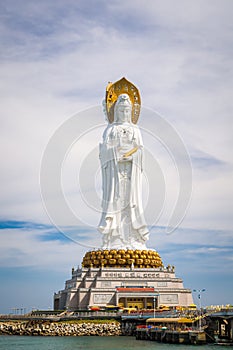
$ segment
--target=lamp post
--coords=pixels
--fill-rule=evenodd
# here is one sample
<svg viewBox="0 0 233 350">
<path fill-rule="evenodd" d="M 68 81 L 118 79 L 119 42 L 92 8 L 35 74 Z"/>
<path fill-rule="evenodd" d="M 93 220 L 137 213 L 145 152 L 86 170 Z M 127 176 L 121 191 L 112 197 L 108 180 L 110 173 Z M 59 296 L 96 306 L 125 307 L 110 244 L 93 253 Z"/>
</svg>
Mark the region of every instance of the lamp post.
<svg viewBox="0 0 233 350">
<path fill-rule="evenodd" d="M 159 297 L 160 294 L 159 293 L 152 293 L 154 294 L 149 294 L 148 297 L 153 297 L 153 316 L 155 319 L 155 311 L 156 297 Z M 154 291 L 156 292 L 156 290 Z"/>
<path fill-rule="evenodd" d="M 153 307 L 154 319 L 155 317 L 155 302 L 156 298 L 154 294 L 153 299 Z"/>
<path fill-rule="evenodd" d="M 202 312 L 201 308 L 202 308 L 201 302 L 201 298 L 202 292 L 204 292 L 207 290 L 203 289 L 194 289 L 193 292 L 197 292 L 198 293 L 199 305 L 200 314 L 199 319 L 199 331 L 201 331 L 201 322 Z"/>
<path fill-rule="evenodd" d="M 154 313 L 153 311 L 154 315 L 154 319 L 155 317 L 155 307 L 156 297 L 159 297 L 160 294 L 158 293 L 154 294 L 153 295 L 153 307 Z"/>
</svg>

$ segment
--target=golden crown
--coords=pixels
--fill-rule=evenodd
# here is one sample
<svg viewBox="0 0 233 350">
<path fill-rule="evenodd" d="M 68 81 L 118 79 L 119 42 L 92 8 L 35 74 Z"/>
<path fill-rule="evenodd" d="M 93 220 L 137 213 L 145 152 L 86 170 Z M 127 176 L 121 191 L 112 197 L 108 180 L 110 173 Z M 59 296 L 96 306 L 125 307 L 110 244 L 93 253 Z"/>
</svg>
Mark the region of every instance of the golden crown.
<svg viewBox="0 0 233 350">
<path fill-rule="evenodd" d="M 131 119 L 134 124 L 136 124 L 138 120 L 140 112 L 141 100 L 139 91 L 135 85 L 127 80 L 127 79 L 123 77 L 123 78 L 116 82 L 115 83 L 109 82 L 106 88 L 106 100 L 105 98 L 106 106 L 106 111 L 109 122 L 109 123 L 113 123 L 114 119 L 114 107 L 119 95 L 126 93 L 129 97 L 132 104 L 132 115 Z"/>
</svg>

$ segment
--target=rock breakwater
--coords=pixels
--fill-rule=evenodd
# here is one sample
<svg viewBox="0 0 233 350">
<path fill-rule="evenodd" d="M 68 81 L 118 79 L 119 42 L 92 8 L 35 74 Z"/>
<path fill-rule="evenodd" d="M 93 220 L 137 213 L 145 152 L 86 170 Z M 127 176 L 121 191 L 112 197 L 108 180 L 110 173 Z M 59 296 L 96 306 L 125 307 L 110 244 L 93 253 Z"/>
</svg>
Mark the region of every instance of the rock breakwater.
<svg viewBox="0 0 233 350">
<path fill-rule="evenodd" d="M 120 323 L 115 321 L 111 322 L 104 323 L 84 322 L 60 322 L 38 321 L 26 321 L 28 322 L 20 321 L 9 321 L 5 322 L 0 322 L 0 335 L 17 335 L 40 336 L 114 336 L 121 335 L 121 327 Z"/>
</svg>

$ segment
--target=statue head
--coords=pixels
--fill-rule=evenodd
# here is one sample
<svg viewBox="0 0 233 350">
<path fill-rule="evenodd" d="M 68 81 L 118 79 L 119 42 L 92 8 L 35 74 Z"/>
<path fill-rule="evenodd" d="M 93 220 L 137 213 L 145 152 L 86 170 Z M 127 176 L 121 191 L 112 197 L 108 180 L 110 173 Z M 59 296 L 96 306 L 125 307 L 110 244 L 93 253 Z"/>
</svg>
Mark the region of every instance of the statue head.
<svg viewBox="0 0 233 350">
<path fill-rule="evenodd" d="M 132 106 L 130 98 L 128 94 L 124 93 L 124 94 L 119 95 L 114 108 L 114 121 L 116 122 L 123 123 L 128 122 L 126 123 L 131 123 L 132 111 Z"/>
</svg>

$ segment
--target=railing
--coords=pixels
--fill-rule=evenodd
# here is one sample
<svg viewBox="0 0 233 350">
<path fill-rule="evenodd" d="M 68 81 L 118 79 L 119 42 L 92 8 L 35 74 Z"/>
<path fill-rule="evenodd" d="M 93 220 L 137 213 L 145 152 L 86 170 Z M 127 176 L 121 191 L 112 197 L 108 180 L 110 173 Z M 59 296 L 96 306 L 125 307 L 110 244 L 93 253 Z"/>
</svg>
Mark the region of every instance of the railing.
<svg viewBox="0 0 233 350">
<path fill-rule="evenodd" d="M 48 319 L 52 320 L 57 321 L 64 319 L 69 319 L 86 318 L 86 319 L 90 318 L 111 317 L 118 317 L 119 313 L 115 311 L 81 311 L 69 312 L 67 311 L 59 313 L 54 312 L 50 312 L 52 313 L 40 311 L 42 312 L 31 313 L 23 315 L 12 314 L 4 315 L 0 315 L 0 319 L 7 319 L 9 320 L 14 319 L 18 320 L 29 319 Z"/>
<path fill-rule="evenodd" d="M 66 315 L 70 318 L 85 317 L 94 317 L 111 316 L 115 316 L 115 317 L 119 315 L 119 313 L 114 311 L 90 311 L 86 312 L 73 312 L 71 316 Z"/>
</svg>

